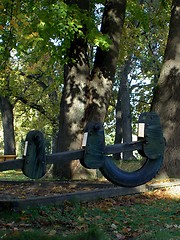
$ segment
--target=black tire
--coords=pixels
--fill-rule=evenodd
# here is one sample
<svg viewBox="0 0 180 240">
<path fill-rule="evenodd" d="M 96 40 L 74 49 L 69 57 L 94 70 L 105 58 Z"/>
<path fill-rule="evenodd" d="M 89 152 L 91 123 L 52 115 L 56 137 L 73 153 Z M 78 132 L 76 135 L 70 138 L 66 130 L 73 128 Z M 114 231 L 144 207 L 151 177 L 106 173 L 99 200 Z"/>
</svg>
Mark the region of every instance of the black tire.
<svg viewBox="0 0 180 240">
<path fill-rule="evenodd" d="M 155 160 L 147 159 L 142 167 L 135 171 L 129 172 L 124 171 L 117 167 L 117 165 L 113 162 L 112 157 L 106 157 L 106 159 L 104 165 L 99 169 L 106 179 L 107 179 L 111 182 L 117 185 L 125 187 L 133 187 L 141 185 L 146 183 L 153 179 L 160 169 L 162 165 L 163 161 L 163 157 L 162 156 Z"/>
<path fill-rule="evenodd" d="M 32 130 L 27 134 L 25 142 L 26 141 L 28 142 L 27 151 L 26 155 L 24 157 L 25 161 L 24 162 L 23 171 L 24 175 L 32 179 L 37 179 L 41 178 L 45 175 L 46 171 L 46 162 L 45 147 L 45 143 L 43 133 L 37 130 Z"/>
</svg>

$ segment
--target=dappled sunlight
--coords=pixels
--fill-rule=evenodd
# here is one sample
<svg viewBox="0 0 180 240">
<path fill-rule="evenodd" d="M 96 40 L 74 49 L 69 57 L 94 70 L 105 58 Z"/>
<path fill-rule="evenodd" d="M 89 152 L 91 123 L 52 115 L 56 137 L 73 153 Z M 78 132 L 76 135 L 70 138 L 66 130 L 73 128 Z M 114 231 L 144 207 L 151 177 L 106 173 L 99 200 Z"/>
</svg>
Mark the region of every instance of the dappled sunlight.
<svg viewBox="0 0 180 240">
<path fill-rule="evenodd" d="M 179 69 L 179 61 L 175 60 L 177 59 L 173 60 L 172 59 L 167 61 L 166 61 L 163 66 L 161 72 L 160 78 L 159 79 L 159 83 L 161 84 L 167 80 L 166 78 L 170 76 L 172 73 L 173 69 L 177 71 L 176 74 L 180 74 Z M 179 58 L 178 56 L 177 58 Z"/>
<path fill-rule="evenodd" d="M 146 196 L 151 198 L 152 199 L 162 199 L 166 200 L 164 199 L 171 200 L 180 200 L 180 186 L 174 186 L 172 187 L 162 188 L 154 190 L 144 194 Z"/>
<path fill-rule="evenodd" d="M 112 83 L 109 79 L 104 77 L 100 70 L 98 69 L 97 73 L 95 77 L 99 79 L 96 81 L 94 81 L 90 84 L 92 84 L 91 87 L 91 91 L 94 91 L 97 95 L 99 97 L 104 97 L 107 90 L 107 89 L 111 88 L 112 84 Z"/>
</svg>

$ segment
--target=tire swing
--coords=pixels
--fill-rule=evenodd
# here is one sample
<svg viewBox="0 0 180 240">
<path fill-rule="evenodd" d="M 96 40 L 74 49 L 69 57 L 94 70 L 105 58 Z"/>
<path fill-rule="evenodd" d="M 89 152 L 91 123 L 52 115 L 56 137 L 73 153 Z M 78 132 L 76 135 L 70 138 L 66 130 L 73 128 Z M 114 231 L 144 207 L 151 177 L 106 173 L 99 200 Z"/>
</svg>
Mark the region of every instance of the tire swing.
<svg viewBox="0 0 180 240">
<path fill-rule="evenodd" d="M 165 144 L 165 140 L 164 140 L 159 118 L 155 112 L 151 112 L 147 113 L 142 113 L 139 118 L 139 126 L 143 126 L 144 130 L 144 134 L 137 138 L 140 141 L 142 141 L 142 150 L 138 151 L 140 155 L 146 158 L 144 164 L 138 169 L 134 171 L 130 172 L 125 171 L 119 168 L 114 162 L 112 157 L 108 156 L 105 157 L 104 164 L 99 169 L 104 176 L 106 178 L 113 183 L 121 186 L 128 187 L 133 187 L 144 184 L 154 178 L 160 169 L 163 163 L 163 156 Z"/>
</svg>

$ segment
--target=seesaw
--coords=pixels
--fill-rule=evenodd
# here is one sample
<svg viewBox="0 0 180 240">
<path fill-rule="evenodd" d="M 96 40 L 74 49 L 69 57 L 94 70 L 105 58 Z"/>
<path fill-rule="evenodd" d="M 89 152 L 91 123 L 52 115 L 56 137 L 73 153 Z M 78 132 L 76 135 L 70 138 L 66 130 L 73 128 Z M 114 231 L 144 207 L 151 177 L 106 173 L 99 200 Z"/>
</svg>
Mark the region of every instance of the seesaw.
<svg viewBox="0 0 180 240">
<path fill-rule="evenodd" d="M 70 161 L 75 160 L 79 160 L 83 166 L 89 169 L 99 169 L 105 178 L 117 185 L 127 187 L 132 187 L 144 184 L 154 178 L 155 176 L 162 166 L 165 143 L 158 115 L 154 112 L 147 112 L 140 115 L 138 123 L 139 127 L 138 140 L 134 142 L 111 145 L 105 145 L 104 127 L 102 123 L 88 123 L 85 130 L 82 149 L 52 154 L 46 154 L 45 151 L 44 137 L 41 131 L 35 130 L 29 132 L 26 137 L 24 153 L 23 157 L 19 159 L 0 162 L 0 171 L 20 169 L 28 177 L 32 179 L 40 179 L 46 174 L 46 164 L 60 163 L 63 160 Z M 137 169 L 138 170 L 128 171 L 121 169 L 113 158 L 113 154 L 131 151 L 136 151 L 145 159 L 144 164 Z"/>
</svg>

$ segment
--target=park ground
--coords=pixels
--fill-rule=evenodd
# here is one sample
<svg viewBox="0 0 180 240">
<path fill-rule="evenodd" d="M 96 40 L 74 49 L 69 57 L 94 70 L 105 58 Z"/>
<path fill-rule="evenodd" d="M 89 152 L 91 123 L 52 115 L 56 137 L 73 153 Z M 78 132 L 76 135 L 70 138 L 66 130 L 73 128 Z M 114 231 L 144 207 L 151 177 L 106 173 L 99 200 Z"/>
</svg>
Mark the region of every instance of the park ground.
<svg viewBox="0 0 180 240">
<path fill-rule="evenodd" d="M 135 240 L 180 240 L 180 209 L 179 205 L 180 201 L 180 186 L 174 186 L 172 187 L 161 188 L 153 191 L 132 195 L 122 196 L 80 203 L 75 201 L 73 202 L 64 201 L 64 203 L 58 206 L 53 205 L 49 205 L 37 207 L 28 207 L 22 210 L 1 209 L 0 214 L 0 239 L 11 240 L 15 239 L 22 240 L 24 239 L 29 240 L 35 239 L 52 240 L 104 240 Z M 15 191 L 13 188 L 11 192 Z"/>
</svg>

